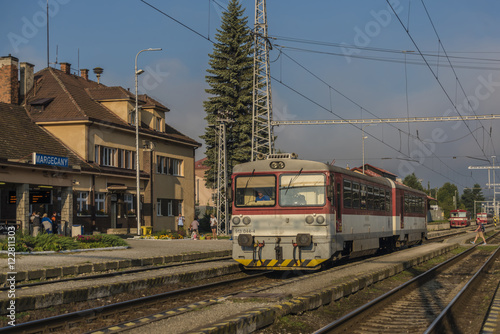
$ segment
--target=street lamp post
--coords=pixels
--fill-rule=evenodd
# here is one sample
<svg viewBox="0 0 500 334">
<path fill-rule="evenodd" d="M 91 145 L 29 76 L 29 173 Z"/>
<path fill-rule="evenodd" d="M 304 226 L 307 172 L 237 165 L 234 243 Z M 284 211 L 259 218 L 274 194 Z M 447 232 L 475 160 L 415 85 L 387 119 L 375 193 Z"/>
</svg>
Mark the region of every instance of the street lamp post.
<svg viewBox="0 0 500 334">
<path fill-rule="evenodd" d="M 136 149 L 136 203 L 137 231 L 137 235 L 140 236 L 141 234 L 141 229 L 140 200 L 140 176 L 139 139 L 139 121 L 138 98 L 138 76 L 144 72 L 143 70 L 137 70 L 137 60 L 140 53 L 147 51 L 161 51 L 161 48 L 148 48 L 138 52 L 135 58 L 135 115 Z"/>
</svg>

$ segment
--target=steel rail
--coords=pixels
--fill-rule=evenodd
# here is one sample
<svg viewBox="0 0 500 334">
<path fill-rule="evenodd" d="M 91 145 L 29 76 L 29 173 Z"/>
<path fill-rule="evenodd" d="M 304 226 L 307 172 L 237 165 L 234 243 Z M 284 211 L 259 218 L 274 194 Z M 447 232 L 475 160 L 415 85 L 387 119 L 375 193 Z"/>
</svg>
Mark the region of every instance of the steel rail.
<svg viewBox="0 0 500 334">
<path fill-rule="evenodd" d="M 441 271 L 452 265 L 466 256 L 478 246 L 476 245 L 470 248 L 425 272 L 384 294 L 365 304 L 344 316 L 325 326 L 317 330 L 312 334 L 321 334 L 330 333 L 341 329 L 346 329 L 362 315 L 367 316 L 371 312 L 375 312 L 375 305 L 379 306 L 385 303 L 389 303 L 392 298 L 397 297 L 398 294 L 414 285 L 419 285 L 431 279 Z M 493 238 L 492 236 L 487 239 Z"/>
<path fill-rule="evenodd" d="M 16 284 L 16 289 L 18 289 L 37 286 L 72 281 L 85 280 L 111 277 L 134 273 L 146 271 L 151 270 L 157 270 L 170 268 L 185 265 L 213 262 L 223 260 L 229 260 L 233 257 L 227 257 L 212 258 L 203 260 L 189 261 L 181 263 L 174 263 L 158 266 L 150 266 L 142 268 L 133 269 L 122 271 L 84 276 L 82 276 L 67 278 L 41 281 L 37 282 L 22 284 Z M 0 291 L 6 291 L 11 288 L 7 286 L 3 286 L 5 287 L 0 287 Z"/>
<path fill-rule="evenodd" d="M 231 283 L 243 281 L 256 278 L 270 273 L 266 271 L 244 277 L 217 282 L 161 293 L 112 304 L 69 313 L 65 314 L 18 324 L 14 327 L 10 326 L 0 328 L 0 332 L 18 333 L 45 332 L 51 332 L 49 328 L 59 328 L 63 325 L 75 322 L 80 322 L 87 318 L 96 317 L 102 315 L 115 313 L 140 305 L 147 303 L 154 303 L 166 298 L 185 293 L 193 292 Z M 43 328 L 46 331 L 38 331 Z"/>
<path fill-rule="evenodd" d="M 437 333 L 452 332 L 452 321 L 451 316 L 455 311 L 462 306 L 469 293 L 479 284 L 486 272 L 494 263 L 500 253 L 500 248 L 497 248 L 496 250 L 458 293 L 453 299 L 438 316 L 425 331 L 424 334 L 432 334 Z"/>
</svg>

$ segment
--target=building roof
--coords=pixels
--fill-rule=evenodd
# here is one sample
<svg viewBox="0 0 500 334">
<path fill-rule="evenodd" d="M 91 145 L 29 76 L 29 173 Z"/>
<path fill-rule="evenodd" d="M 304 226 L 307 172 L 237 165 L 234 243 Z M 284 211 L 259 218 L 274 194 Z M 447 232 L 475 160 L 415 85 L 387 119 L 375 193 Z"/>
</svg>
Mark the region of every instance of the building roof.
<svg viewBox="0 0 500 334">
<path fill-rule="evenodd" d="M 195 162 L 195 169 L 209 169 L 209 166 L 205 165 L 204 166 L 204 162 L 209 158 L 206 157 L 204 158 L 199 160 Z"/>
<path fill-rule="evenodd" d="M 42 128 L 31 121 L 23 107 L 18 105 L 2 103 L 0 101 L 0 123 L 2 127 L 0 134 L 0 160 L 5 161 L 24 163 L 31 160 L 32 154 L 34 152 L 47 155 L 51 155 L 65 157 L 69 157 L 69 165 L 85 165 L 88 169 L 93 167 L 89 165 Z"/>
<path fill-rule="evenodd" d="M 398 176 L 388 171 L 378 167 L 369 164 L 365 164 L 365 175 L 367 175 L 375 177 L 386 177 L 391 179 L 395 181 L 397 177 Z M 359 166 L 361 167 L 357 167 L 350 169 L 353 171 L 362 173 L 363 167 L 364 166 Z"/>
<path fill-rule="evenodd" d="M 121 87 L 109 87 L 73 74 L 69 74 L 53 68 L 45 68 L 35 74 L 34 86 L 27 96 L 25 102 L 26 109 L 33 122 L 59 122 L 90 121 L 107 124 L 132 130 L 136 129 L 98 101 L 107 100 L 121 100 L 125 99 L 135 101 L 135 96 L 127 90 Z M 165 132 L 159 132 L 142 125 L 139 131 L 169 140 L 173 140 L 197 147 L 202 145 L 167 124 Z M 154 99 L 146 95 L 139 95 L 141 103 L 164 111 L 169 111 L 169 109 Z"/>
</svg>

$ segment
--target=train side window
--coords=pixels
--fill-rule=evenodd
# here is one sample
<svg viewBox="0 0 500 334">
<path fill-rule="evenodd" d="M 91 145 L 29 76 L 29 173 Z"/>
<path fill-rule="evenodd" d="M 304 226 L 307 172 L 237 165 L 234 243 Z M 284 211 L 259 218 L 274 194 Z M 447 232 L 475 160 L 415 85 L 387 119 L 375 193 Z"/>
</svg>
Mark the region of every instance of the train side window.
<svg viewBox="0 0 500 334">
<path fill-rule="evenodd" d="M 351 182 L 346 180 L 345 179 L 343 183 L 344 191 L 343 195 L 344 197 L 344 208 L 351 208 L 351 198 L 352 194 L 351 189 Z"/>
<path fill-rule="evenodd" d="M 374 205 L 374 210 L 380 210 L 379 190 L 379 188 L 374 187 L 373 192 L 374 196 L 373 207 Z"/>
<path fill-rule="evenodd" d="M 374 197 L 373 188 L 372 186 L 368 186 L 367 189 L 367 208 L 368 210 L 372 210 L 374 207 L 373 203 L 374 201 Z"/>
<path fill-rule="evenodd" d="M 390 190 L 386 192 L 385 202 L 385 206 L 386 212 L 390 212 L 391 206 L 391 190 Z"/>
<path fill-rule="evenodd" d="M 360 208 L 362 209 L 366 209 L 367 199 L 366 185 L 362 184 L 360 194 L 361 194 L 360 199 Z"/>
<path fill-rule="evenodd" d="M 379 196 L 379 210 L 384 211 L 385 211 L 385 191 L 384 189 L 380 189 Z"/>
<path fill-rule="evenodd" d="M 360 189 L 360 185 L 357 183 L 353 182 L 352 185 L 352 208 L 359 209 L 360 205 L 360 192 L 359 194 Z"/>
</svg>

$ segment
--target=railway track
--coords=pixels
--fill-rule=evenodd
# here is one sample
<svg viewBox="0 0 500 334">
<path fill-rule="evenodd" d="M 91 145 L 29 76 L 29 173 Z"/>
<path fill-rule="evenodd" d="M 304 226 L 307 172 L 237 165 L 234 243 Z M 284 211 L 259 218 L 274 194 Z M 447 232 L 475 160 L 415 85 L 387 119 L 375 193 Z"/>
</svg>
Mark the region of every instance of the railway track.
<svg viewBox="0 0 500 334">
<path fill-rule="evenodd" d="M 16 284 L 16 289 L 23 289 L 33 287 L 53 284 L 65 282 L 72 282 L 77 281 L 92 280 L 104 278 L 116 277 L 126 275 L 139 273 L 147 271 L 152 271 L 178 267 L 180 266 L 193 265 L 218 261 L 226 260 L 230 260 L 232 258 L 228 256 L 229 257 L 223 257 L 200 260 L 185 262 L 176 263 L 172 263 L 164 265 L 152 266 L 148 266 L 134 269 L 124 270 L 118 270 L 110 272 L 100 274 L 88 275 L 82 275 L 73 277 L 56 279 L 52 279 L 28 283 L 22 284 Z M 2 286 L 4 287 L 0 287 L 0 291 L 6 291 L 11 288 L 7 286 Z"/>
<path fill-rule="evenodd" d="M 267 279 L 267 271 L 257 274 L 236 278 L 229 279 L 213 283 L 194 286 L 126 301 L 98 307 L 18 324 L 14 327 L 6 327 L 0 328 L 0 332 L 19 333 L 52 333 L 56 332 L 67 333 L 81 333 L 94 330 L 114 324 L 132 321 L 139 317 L 144 319 L 151 315 L 155 321 L 160 318 L 152 316 L 173 309 L 177 310 L 189 300 L 191 304 L 196 303 L 203 307 L 217 302 L 221 299 L 237 294 L 256 286 L 264 286 L 274 281 L 272 277 Z"/>
<path fill-rule="evenodd" d="M 351 312 L 315 332 L 315 334 L 334 333 L 436 333 L 468 332 L 459 328 L 461 325 L 459 319 L 464 316 L 464 306 L 477 289 L 486 274 L 500 255 L 498 247 L 495 252 L 481 251 L 476 245 L 460 254 Z M 489 238 L 488 242 L 498 242 L 500 238 L 496 235 Z"/>
</svg>

